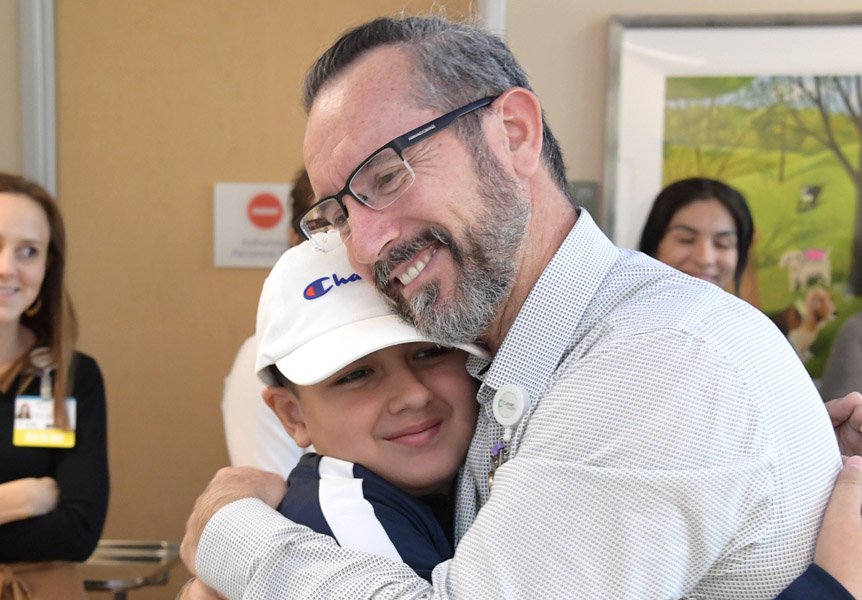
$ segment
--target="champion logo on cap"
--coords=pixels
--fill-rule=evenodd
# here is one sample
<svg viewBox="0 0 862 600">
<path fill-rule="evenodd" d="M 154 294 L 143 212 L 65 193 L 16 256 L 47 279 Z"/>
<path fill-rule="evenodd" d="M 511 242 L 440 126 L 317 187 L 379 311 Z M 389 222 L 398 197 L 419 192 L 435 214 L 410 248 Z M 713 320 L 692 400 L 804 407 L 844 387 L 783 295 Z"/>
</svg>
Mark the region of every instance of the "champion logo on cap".
<svg viewBox="0 0 862 600">
<path fill-rule="evenodd" d="M 358 274 L 354 273 L 345 278 L 342 278 L 333 272 L 332 276 L 326 276 L 313 281 L 304 290 L 303 295 L 306 300 L 313 300 L 321 297 L 330 291 L 334 287 L 338 287 L 348 283 L 361 280 L 361 278 Z"/>
</svg>

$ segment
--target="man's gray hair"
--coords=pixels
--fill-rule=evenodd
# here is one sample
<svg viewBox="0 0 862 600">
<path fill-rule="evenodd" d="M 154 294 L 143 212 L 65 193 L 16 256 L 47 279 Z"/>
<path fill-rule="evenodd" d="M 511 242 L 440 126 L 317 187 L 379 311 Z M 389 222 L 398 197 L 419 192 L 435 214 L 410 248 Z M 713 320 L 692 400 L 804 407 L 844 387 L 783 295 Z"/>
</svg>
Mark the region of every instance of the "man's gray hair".
<svg viewBox="0 0 862 600">
<path fill-rule="evenodd" d="M 418 68 L 412 75 L 416 78 L 415 95 L 418 106 L 446 112 L 483 97 L 498 95 L 513 87 L 531 89 L 527 76 L 506 45 L 501 39 L 470 24 L 451 21 L 441 17 L 405 17 L 401 18 L 379 18 L 347 31 L 312 65 L 306 76 L 303 89 L 303 107 L 308 113 L 321 88 L 365 52 L 386 45 L 403 45 Z M 568 196 L 564 163 L 561 150 L 546 121 L 543 114 L 543 159 L 552 177 L 562 192 Z M 481 130 L 479 114 L 474 113 L 459 119 L 454 129 L 475 155 L 487 152 Z"/>
</svg>

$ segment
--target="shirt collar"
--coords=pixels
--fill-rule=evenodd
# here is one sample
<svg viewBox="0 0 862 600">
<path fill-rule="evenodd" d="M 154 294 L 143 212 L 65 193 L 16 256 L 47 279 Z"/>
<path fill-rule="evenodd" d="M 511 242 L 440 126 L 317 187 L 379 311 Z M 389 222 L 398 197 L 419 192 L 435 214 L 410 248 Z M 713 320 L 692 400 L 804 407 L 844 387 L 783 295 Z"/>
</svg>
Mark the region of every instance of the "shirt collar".
<svg viewBox="0 0 862 600">
<path fill-rule="evenodd" d="M 619 251 L 601 231 L 586 210 L 580 209 L 577 221 L 531 291 L 493 360 L 471 357 L 467 364 L 469 372 L 495 390 L 505 383 L 516 383 L 524 387 L 533 399 L 539 398 L 544 392 L 552 375 L 574 342 L 573 335 L 590 302 L 618 256 Z"/>
</svg>

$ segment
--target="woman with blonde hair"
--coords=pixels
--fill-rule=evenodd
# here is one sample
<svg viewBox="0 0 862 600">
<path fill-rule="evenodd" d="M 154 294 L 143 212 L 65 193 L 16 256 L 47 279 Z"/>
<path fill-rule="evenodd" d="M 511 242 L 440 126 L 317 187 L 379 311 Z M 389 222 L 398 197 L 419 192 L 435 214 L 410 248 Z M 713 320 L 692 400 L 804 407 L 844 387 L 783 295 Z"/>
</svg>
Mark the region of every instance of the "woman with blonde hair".
<svg viewBox="0 0 862 600">
<path fill-rule="evenodd" d="M 98 366 L 91 357 L 74 351 L 78 325 L 64 282 L 66 254 L 64 225 L 55 201 L 43 187 L 22 177 L 0 173 L 0 429 L 0 598 L 85 598 L 82 581 L 68 561 L 84 561 L 92 553 L 101 535 L 107 509 L 109 485 L 104 387 Z M 16 416 L 26 403 L 28 415 L 26 419 Z"/>
</svg>

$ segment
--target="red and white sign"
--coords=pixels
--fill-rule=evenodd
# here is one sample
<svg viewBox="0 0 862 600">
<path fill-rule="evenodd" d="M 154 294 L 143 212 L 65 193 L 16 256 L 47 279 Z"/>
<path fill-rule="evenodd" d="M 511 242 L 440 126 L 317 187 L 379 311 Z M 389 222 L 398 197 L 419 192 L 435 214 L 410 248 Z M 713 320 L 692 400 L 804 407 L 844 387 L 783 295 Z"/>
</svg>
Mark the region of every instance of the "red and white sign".
<svg viewBox="0 0 862 600">
<path fill-rule="evenodd" d="M 247 214 L 249 219 L 253 225 L 261 229 L 269 229 L 277 225 L 281 222 L 285 211 L 282 202 L 275 196 L 269 193 L 261 193 L 256 195 L 248 202 L 247 209 Z"/>
<path fill-rule="evenodd" d="M 287 201 L 291 185 L 279 183 L 216 183 L 214 187 L 214 265 L 219 267 L 270 268 L 288 247 L 288 231 L 292 216 L 289 210 Z"/>
</svg>

